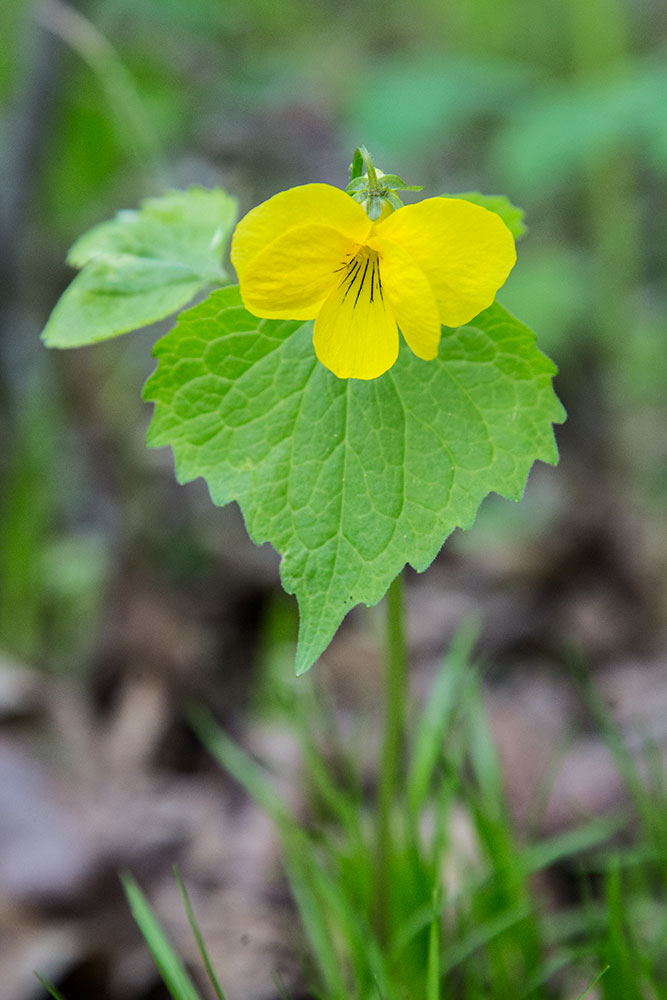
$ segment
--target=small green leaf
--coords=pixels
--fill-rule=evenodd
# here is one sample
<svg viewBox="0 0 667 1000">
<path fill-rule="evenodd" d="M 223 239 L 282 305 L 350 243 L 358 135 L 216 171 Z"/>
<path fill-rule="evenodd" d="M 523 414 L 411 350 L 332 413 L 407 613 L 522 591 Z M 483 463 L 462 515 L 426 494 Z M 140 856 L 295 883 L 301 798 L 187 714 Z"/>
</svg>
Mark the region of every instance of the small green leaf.
<svg viewBox="0 0 667 1000">
<path fill-rule="evenodd" d="M 455 198 L 468 201 L 483 207 L 499 215 L 516 240 L 520 239 L 526 232 L 524 221 L 525 214 L 524 210 L 512 204 L 505 195 L 486 195 L 479 192 L 467 192 L 468 193 L 442 195 L 444 197 Z"/>
<path fill-rule="evenodd" d="M 229 279 L 221 264 L 222 253 L 236 219 L 236 201 L 221 190 L 209 190 L 194 187 L 184 191 L 172 191 L 161 197 L 145 201 L 139 210 L 121 211 L 114 220 L 97 225 L 75 243 L 68 256 L 68 263 L 80 270 L 55 307 L 42 335 L 47 346 L 62 348 L 77 347 L 117 336 L 161 319 L 186 305 L 197 292 L 208 284 L 225 284 Z"/>
<path fill-rule="evenodd" d="M 469 527 L 483 498 L 492 490 L 518 501 L 534 460 L 556 463 L 558 458 L 552 425 L 565 417 L 551 385 L 556 366 L 534 346 L 534 334 L 496 303 L 459 330 L 444 330 L 438 360 L 423 362 L 403 346 L 396 364 L 383 376 L 372 381 L 340 380 L 317 361 L 312 346 L 312 323 L 256 319 L 243 308 L 236 286 L 219 290 L 180 317 L 175 328 L 154 346 L 159 366 L 146 385 L 143 396 L 156 404 L 147 444 L 172 446 L 179 482 L 204 476 L 215 504 L 239 501 L 251 538 L 258 544 L 268 541 L 282 554 L 281 575 L 286 590 L 297 595 L 301 614 L 296 671 L 306 671 L 326 647 L 346 613 L 357 603 L 376 604 L 406 562 L 422 572 L 455 527 Z"/>
</svg>

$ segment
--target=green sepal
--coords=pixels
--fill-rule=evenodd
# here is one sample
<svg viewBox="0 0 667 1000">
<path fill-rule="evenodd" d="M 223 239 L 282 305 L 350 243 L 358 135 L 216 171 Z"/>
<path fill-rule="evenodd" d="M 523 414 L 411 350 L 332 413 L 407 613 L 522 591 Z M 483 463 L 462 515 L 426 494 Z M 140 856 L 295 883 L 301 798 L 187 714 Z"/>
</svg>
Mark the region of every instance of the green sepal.
<svg viewBox="0 0 667 1000">
<path fill-rule="evenodd" d="M 350 170 L 350 180 L 345 190 L 354 200 L 363 205 L 372 222 L 381 217 L 383 200 L 388 203 L 396 210 L 404 206 L 397 194 L 397 190 L 418 191 L 422 190 L 422 186 L 416 185 L 409 186 L 397 174 L 386 174 L 376 169 L 372 156 L 365 146 L 356 148 Z"/>
<path fill-rule="evenodd" d="M 380 184 L 380 189 L 384 196 L 386 192 L 394 190 L 421 191 L 424 187 L 420 185 L 408 185 L 396 175 L 384 175 L 379 172 L 378 177 Z M 351 194 L 362 191 L 367 195 L 369 190 L 367 177 L 365 175 L 358 176 L 349 182 L 345 189 L 346 193 Z"/>
<path fill-rule="evenodd" d="M 361 177 L 364 172 L 364 162 L 362 153 L 360 148 L 358 146 L 354 152 L 352 162 L 350 165 L 350 181 Z"/>
<path fill-rule="evenodd" d="M 120 335 L 162 319 L 186 305 L 197 293 L 210 284 L 225 284 L 230 280 L 220 261 L 237 217 L 237 201 L 221 190 L 192 187 L 185 191 L 170 191 L 161 197 L 145 200 L 139 210 L 123 210 L 114 219 L 96 226 L 75 242 L 68 255 L 68 263 L 80 270 L 56 305 L 41 335 L 47 346 L 61 348 L 79 347 Z"/>
<path fill-rule="evenodd" d="M 382 212 L 383 204 L 383 197 L 373 194 L 366 199 L 366 211 L 370 220 L 374 222 L 379 219 Z"/>
<path fill-rule="evenodd" d="M 558 456 L 552 425 L 565 418 L 551 385 L 556 366 L 536 349 L 534 334 L 496 303 L 461 329 L 444 329 L 437 360 L 421 361 L 403 344 L 396 364 L 380 378 L 368 381 L 338 379 L 317 361 L 312 346 L 312 322 L 256 319 L 244 309 L 236 286 L 217 290 L 203 302 L 179 316 L 176 327 L 155 345 L 158 367 L 145 386 L 144 398 L 156 404 L 147 444 L 173 448 L 177 477 L 182 484 L 202 475 L 216 504 L 239 502 L 250 536 L 258 545 L 268 541 L 282 554 L 281 577 L 286 590 L 297 595 L 300 613 L 296 672 L 306 671 L 327 646 L 346 613 L 356 604 L 377 604 L 405 563 L 424 571 L 454 528 L 471 526 L 481 501 L 491 490 L 518 501 L 534 460 L 555 464 Z"/>
<path fill-rule="evenodd" d="M 359 192 L 363 192 L 365 198 L 368 190 L 368 179 L 364 176 L 357 176 L 348 183 L 344 191 L 349 194 L 355 194 Z"/>
<path fill-rule="evenodd" d="M 390 190 L 391 191 L 386 191 L 383 197 L 395 210 L 404 207 L 402 202 L 398 196 L 395 192 Z"/>
<path fill-rule="evenodd" d="M 423 190 L 423 185 L 407 185 L 401 178 L 394 174 L 381 174 L 380 172 L 379 176 L 382 187 L 394 190 L 419 191 Z"/>
</svg>

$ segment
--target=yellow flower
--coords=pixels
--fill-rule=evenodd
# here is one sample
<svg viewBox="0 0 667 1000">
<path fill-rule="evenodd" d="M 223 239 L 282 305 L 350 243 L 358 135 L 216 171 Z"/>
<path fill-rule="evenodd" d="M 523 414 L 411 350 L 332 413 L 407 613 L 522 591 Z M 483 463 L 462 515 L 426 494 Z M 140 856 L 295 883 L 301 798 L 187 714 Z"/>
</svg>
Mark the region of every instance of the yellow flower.
<svg viewBox="0 0 667 1000">
<path fill-rule="evenodd" d="M 389 369 L 398 357 L 398 328 L 416 356 L 429 361 L 437 356 L 442 323 L 453 328 L 466 323 L 491 304 L 516 261 L 513 237 L 498 215 L 461 199 L 433 198 L 397 210 L 373 223 L 361 206 L 343 191 L 325 184 L 308 184 L 279 193 L 249 212 L 237 225 L 232 242 L 231 258 L 238 275 L 244 306 L 254 315 L 266 318 L 315 319 L 313 343 L 319 361 L 340 378 L 374 379 Z"/>
</svg>

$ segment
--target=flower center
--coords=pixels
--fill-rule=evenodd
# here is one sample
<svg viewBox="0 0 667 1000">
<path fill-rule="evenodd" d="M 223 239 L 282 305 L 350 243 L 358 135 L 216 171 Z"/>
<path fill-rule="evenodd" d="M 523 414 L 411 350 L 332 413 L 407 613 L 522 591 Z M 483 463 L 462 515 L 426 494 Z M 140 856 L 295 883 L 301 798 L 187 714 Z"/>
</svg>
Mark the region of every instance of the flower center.
<svg viewBox="0 0 667 1000">
<path fill-rule="evenodd" d="M 354 309 L 358 303 L 364 288 L 371 304 L 377 296 L 384 304 L 384 298 L 380 274 L 379 253 L 363 244 L 349 259 L 344 261 L 336 271 L 342 274 L 338 287 L 344 290 L 341 304 L 349 297 L 353 297 L 352 304 Z"/>
</svg>

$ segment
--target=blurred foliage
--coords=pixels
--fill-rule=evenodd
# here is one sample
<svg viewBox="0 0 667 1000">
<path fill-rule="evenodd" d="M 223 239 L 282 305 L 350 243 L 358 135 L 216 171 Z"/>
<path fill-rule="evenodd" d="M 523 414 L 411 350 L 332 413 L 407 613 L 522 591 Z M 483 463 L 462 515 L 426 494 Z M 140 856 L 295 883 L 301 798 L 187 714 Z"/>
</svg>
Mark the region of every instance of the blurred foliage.
<svg viewBox="0 0 667 1000">
<path fill-rule="evenodd" d="M 608 442 L 598 461 L 648 510 L 665 496 L 663 415 L 666 350 L 664 229 L 667 134 L 665 50 L 667 11 L 653 0 L 595 0 L 584 8 L 573 0 L 472 0 L 333 4 L 332 0 L 228 0 L 92 0 L 70 8 L 60 0 L 4 0 L 0 16 L 3 45 L 0 55 L 0 157 L 10 262 L 19 272 L 9 284 L 2 322 L 9 412 L 20 413 L 38 348 L 26 349 L 71 275 L 63 264 L 67 248 L 84 229 L 151 195 L 193 183 L 224 186 L 247 207 L 284 186 L 316 179 L 344 185 L 350 152 L 360 141 L 368 143 L 382 167 L 426 184 L 424 195 L 456 190 L 504 191 L 527 210 L 528 233 L 501 301 L 533 327 L 562 370 L 559 389 L 573 418 L 562 439 L 574 450 L 591 435 Z M 151 510 L 136 410 L 101 401 L 92 383 L 83 407 L 57 365 L 47 374 L 54 425 L 89 447 L 95 432 L 86 422 L 95 411 L 105 423 L 106 447 L 129 460 L 121 520 L 140 526 L 137 509 Z M 15 426 L 0 465 L 5 488 L 5 532 L 20 514 L 23 535 L 45 539 L 42 514 L 12 500 L 30 479 L 35 460 L 25 433 Z M 5 622 L 14 619 L 19 581 L 44 561 L 38 558 L 19 572 L 5 553 L 0 601 Z M 117 400 L 126 398 L 122 377 L 135 384 L 147 374 L 145 351 L 124 352 Z M 590 366 L 604 406 L 593 407 L 592 426 L 586 378 Z M 97 495 L 84 461 L 81 493 Z M 113 543 L 103 532 L 98 540 L 106 560 Z M 77 513 L 63 532 L 78 536 Z M 46 615 L 34 609 L 32 631 Z M 517 519 L 505 518 L 506 532 Z"/>
<path fill-rule="evenodd" d="M 522 102 L 514 107 L 496 141 L 495 158 L 500 170 L 513 180 L 528 197 L 551 197 L 561 192 L 584 175 L 590 163 L 603 161 L 619 149 L 632 149 L 638 161 L 641 157 L 661 174 L 667 166 L 667 107 L 663 98 L 667 87 L 667 69 L 664 52 L 656 57 L 630 60 L 622 68 L 614 69 L 607 78 L 576 87 L 550 83 L 544 85 L 532 96 L 524 94 Z"/>
<path fill-rule="evenodd" d="M 51 670 L 86 670 L 93 661 L 111 583 L 124 582 L 128 564 L 203 594 L 212 569 L 234 545 L 230 522 L 214 518 L 202 489 L 168 493 L 172 471 L 142 445 L 149 412 L 138 402 L 137 385 L 150 373 L 149 336 L 46 360 L 37 338 L 47 316 L 72 275 L 65 263 L 67 249 L 85 229 L 170 187 L 223 186 L 247 208 L 280 189 L 316 179 L 344 186 L 351 150 L 367 142 L 381 167 L 425 185 L 424 197 L 446 191 L 504 192 L 526 210 L 527 233 L 500 302 L 537 331 L 540 344 L 562 368 L 557 388 L 571 415 L 561 434 L 563 462 L 553 477 L 535 476 L 521 508 L 491 501 L 458 550 L 487 558 L 495 548 L 551 536 L 587 505 L 627 502 L 650 522 L 667 498 L 665 411 L 667 256 L 667 109 L 667 5 L 656 0 L 374 0 L 79 0 L 80 20 L 59 0 L 0 0 L 0 525 L 0 651 Z M 664 981 L 665 791 L 642 790 L 629 774 L 640 831 L 637 850 L 594 858 L 586 877 L 604 887 L 585 911 L 538 915 L 556 960 L 595 971 L 612 963 L 598 990 L 603 1000 L 658 995 Z M 456 988 L 481 997 L 504 955 L 515 955 L 536 978 L 524 988 L 540 995 L 551 972 L 525 918 L 510 926 L 499 924 L 530 889 L 505 866 L 499 900 L 491 881 L 462 898 L 458 918 L 472 951 L 476 927 L 486 928 L 483 964 L 449 962 Z M 474 777 L 483 791 L 474 817 L 490 872 L 502 866 L 512 834 L 504 819 L 494 764 L 475 699 L 464 726 L 475 728 Z M 325 862 L 343 866 L 356 893 L 366 886 L 333 836 Z M 323 979 L 337 975 L 323 935 L 313 954 Z M 651 529 L 652 557 L 664 560 L 667 544 L 663 529 Z M 426 906 L 416 942 L 425 954 L 430 910 Z M 288 603 L 281 628 L 293 639 L 294 607 Z M 343 880 L 314 883 L 340 900 Z M 281 683 L 291 676 L 291 649 L 280 660 Z M 322 809 L 341 806 L 320 783 Z M 459 766 L 450 768 L 454 786 L 465 777 Z M 311 752 L 312 785 L 322 780 Z M 309 865 L 316 855 L 294 855 L 294 862 Z M 280 654 L 281 636 L 266 640 Z"/>
<path fill-rule="evenodd" d="M 362 736 L 360 729 L 343 729 L 311 685 L 300 681 L 298 691 L 284 669 L 285 643 L 291 633 L 290 611 L 276 604 L 266 627 L 272 632 L 263 687 L 264 711 L 278 718 L 296 735 L 302 752 L 308 801 L 307 819 L 294 816 L 276 784 L 276 772 L 258 763 L 221 729 L 207 709 L 192 710 L 192 723 L 208 750 L 275 822 L 282 840 L 287 874 L 308 942 L 307 973 L 315 995 L 327 1000 L 381 995 L 391 1000 L 406 996 L 476 1000 L 517 996 L 541 1000 L 588 995 L 577 984 L 602 981 L 599 996 L 612 1000 L 661 996 L 664 967 L 664 917 L 658 902 L 665 875 L 665 786 L 657 762 L 646 785 L 638 767 L 581 664 L 572 664 L 592 714 L 626 782 L 640 826 L 640 845 L 622 847 L 617 836 L 625 821 L 621 814 L 594 819 L 545 840 L 519 841 L 511 823 L 500 765 L 483 704 L 479 673 L 471 657 L 477 628 L 469 623 L 460 628 L 410 728 L 405 754 L 406 772 L 394 816 L 397 837 L 389 862 L 390 904 L 379 923 L 376 907 L 377 854 L 370 819 L 374 804 L 364 792 Z M 538 885 L 559 864 L 576 872 L 584 904 L 564 904 L 554 912 L 540 904 Z M 457 843 L 455 815 L 469 822 L 469 842 Z M 592 877 L 599 878 L 603 893 L 593 896 Z"/>
</svg>

